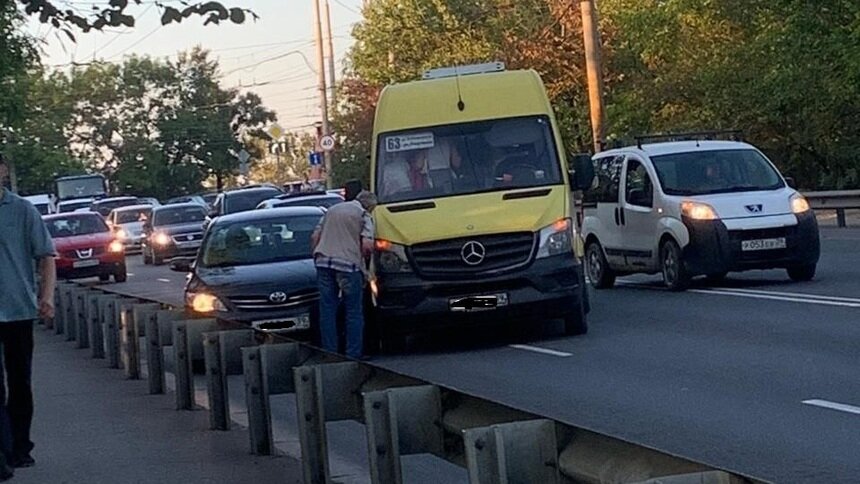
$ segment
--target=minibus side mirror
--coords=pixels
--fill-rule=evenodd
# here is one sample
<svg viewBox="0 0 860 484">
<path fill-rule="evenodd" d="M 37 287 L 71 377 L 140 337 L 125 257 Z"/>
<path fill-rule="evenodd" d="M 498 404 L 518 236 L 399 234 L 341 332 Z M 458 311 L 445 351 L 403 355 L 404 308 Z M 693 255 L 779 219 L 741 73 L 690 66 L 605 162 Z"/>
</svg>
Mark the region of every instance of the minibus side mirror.
<svg viewBox="0 0 860 484">
<path fill-rule="evenodd" d="M 785 180 L 787 184 L 790 188 L 795 189 L 797 188 L 795 179 L 792 177 L 785 177 Z"/>
<path fill-rule="evenodd" d="M 590 154 L 574 154 L 569 157 L 569 162 L 571 169 L 569 176 L 571 186 L 571 190 L 575 191 L 580 190 L 587 190 L 591 188 L 595 175 L 593 163 Z"/>
</svg>

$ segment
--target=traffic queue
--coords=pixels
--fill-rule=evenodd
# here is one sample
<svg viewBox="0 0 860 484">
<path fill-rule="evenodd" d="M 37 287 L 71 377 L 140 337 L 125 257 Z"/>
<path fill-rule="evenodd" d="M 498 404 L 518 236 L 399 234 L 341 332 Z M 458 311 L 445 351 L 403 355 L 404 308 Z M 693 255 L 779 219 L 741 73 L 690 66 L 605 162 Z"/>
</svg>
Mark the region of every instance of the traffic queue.
<svg viewBox="0 0 860 484">
<path fill-rule="evenodd" d="M 108 197 L 87 177 L 73 177 L 58 205 L 59 214 L 44 216 L 62 251 L 58 269 L 63 277 L 95 276 L 125 281 L 125 254 L 140 253 L 144 264 L 170 264 L 173 270 L 189 274 L 184 300 L 189 311 L 244 323 L 257 329 L 327 337 L 316 330 L 332 303 L 321 275 L 333 268 L 337 286 L 333 294 L 348 299 L 354 292 L 345 274 L 361 273 L 360 296 L 369 319 L 369 342 L 393 349 L 402 348 L 409 335 L 443 326 L 560 319 L 567 335 L 586 334 L 591 307 L 586 282 L 600 289 L 612 287 L 617 277 L 638 273 L 660 274 L 669 290 L 684 290 L 699 275 L 718 282 L 732 271 L 781 268 L 796 282 L 813 279 L 820 252 L 817 222 L 805 199 L 762 152 L 741 140 L 738 132 L 704 132 L 642 137 L 633 145 L 586 156 L 568 154 L 540 76 L 532 70 L 509 71 L 500 63 L 428 70 L 422 80 L 387 86 L 380 94 L 373 131 L 369 179 L 375 210 L 364 204 L 372 230 L 354 238 L 371 243 L 357 264 L 319 252 L 320 235 L 328 211 L 356 198 L 356 181 L 341 190 L 298 192 L 266 184 L 179 198 L 164 204 L 135 197 Z M 340 301 L 335 310 L 349 312 L 352 303 Z"/>
</svg>

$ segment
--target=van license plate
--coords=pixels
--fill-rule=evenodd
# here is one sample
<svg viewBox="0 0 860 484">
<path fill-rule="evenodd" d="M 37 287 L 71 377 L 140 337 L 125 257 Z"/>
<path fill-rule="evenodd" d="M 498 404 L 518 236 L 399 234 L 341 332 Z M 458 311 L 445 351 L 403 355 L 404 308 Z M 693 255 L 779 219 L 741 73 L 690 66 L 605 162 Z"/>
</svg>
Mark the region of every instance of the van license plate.
<svg viewBox="0 0 860 484">
<path fill-rule="evenodd" d="M 508 304 L 508 295 L 503 293 L 499 294 L 453 298 L 449 300 L 449 307 L 452 312 L 466 312 L 492 310 Z"/>
<path fill-rule="evenodd" d="M 88 260 L 82 260 L 73 262 L 73 268 L 83 268 L 94 267 L 99 265 L 99 260 L 95 259 L 90 259 Z"/>
<path fill-rule="evenodd" d="M 762 239 L 748 240 L 742 241 L 742 251 L 753 251 L 766 250 L 783 249 L 787 247 L 786 240 L 783 236 L 783 238 Z"/>
</svg>

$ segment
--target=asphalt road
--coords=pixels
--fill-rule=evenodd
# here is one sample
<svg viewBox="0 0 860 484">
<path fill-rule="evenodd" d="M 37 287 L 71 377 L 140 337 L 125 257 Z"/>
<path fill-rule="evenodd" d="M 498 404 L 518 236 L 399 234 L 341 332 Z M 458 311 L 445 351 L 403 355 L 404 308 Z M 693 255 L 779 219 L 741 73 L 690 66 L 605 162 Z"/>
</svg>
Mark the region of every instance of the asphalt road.
<svg viewBox="0 0 860 484">
<path fill-rule="evenodd" d="M 860 477 L 860 283 L 860 229 L 824 229 L 822 258 L 815 282 L 793 284 L 782 271 L 761 271 L 732 275 L 718 287 L 701 284 L 682 294 L 661 290 L 658 278 L 640 276 L 621 279 L 617 289 L 594 292 L 589 335 L 575 338 L 561 337 L 559 325 L 526 320 L 517 323 L 528 331 L 475 331 L 467 328 L 414 338 L 408 354 L 377 358 L 375 364 L 576 425 L 648 445 L 669 452 L 777 482 L 856 483 Z M 139 256 L 130 257 L 130 281 L 113 288 L 134 295 L 181 305 L 183 274 L 141 265 Z"/>
</svg>

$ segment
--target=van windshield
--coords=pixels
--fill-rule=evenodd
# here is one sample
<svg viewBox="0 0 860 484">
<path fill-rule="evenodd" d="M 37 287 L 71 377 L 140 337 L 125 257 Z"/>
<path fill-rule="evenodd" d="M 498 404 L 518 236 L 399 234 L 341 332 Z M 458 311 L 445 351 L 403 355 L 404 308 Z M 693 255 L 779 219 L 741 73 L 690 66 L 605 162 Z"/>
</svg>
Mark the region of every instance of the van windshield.
<svg viewBox="0 0 860 484">
<path fill-rule="evenodd" d="M 689 152 L 651 157 L 663 190 L 666 194 L 682 196 L 769 190 L 784 188 L 784 182 L 772 165 L 758 151 L 746 149 Z"/>
<path fill-rule="evenodd" d="M 549 119 L 545 116 L 531 116 L 442 126 L 405 131 L 384 133 L 379 136 L 377 149 L 376 188 L 380 203 L 397 202 L 523 188 L 563 184 L 563 180 Z"/>
</svg>

